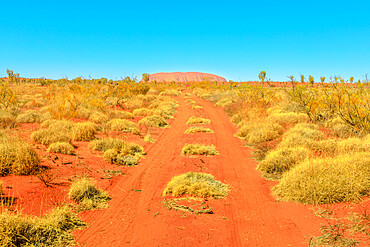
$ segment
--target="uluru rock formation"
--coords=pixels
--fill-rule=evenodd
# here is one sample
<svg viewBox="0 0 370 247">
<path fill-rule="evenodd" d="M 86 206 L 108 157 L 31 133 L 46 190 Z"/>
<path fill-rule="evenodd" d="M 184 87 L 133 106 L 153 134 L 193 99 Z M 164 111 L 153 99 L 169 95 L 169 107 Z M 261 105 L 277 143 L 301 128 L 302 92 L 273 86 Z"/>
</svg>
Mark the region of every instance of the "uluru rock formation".
<svg viewBox="0 0 370 247">
<path fill-rule="evenodd" d="M 226 79 L 222 77 L 215 75 L 206 73 L 196 72 L 174 72 L 170 73 L 160 73 L 150 74 L 149 78 L 149 82 L 150 81 L 164 82 L 162 81 L 170 82 L 174 81 L 177 82 L 197 82 L 207 80 L 221 82 L 226 82 Z"/>
</svg>

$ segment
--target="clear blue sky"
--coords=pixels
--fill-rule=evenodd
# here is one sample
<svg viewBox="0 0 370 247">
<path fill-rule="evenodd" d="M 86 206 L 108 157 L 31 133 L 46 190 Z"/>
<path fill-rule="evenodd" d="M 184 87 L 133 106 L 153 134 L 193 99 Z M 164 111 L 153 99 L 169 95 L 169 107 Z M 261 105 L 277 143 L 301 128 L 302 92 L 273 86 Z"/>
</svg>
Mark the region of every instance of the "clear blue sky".
<svg viewBox="0 0 370 247">
<path fill-rule="evenodd" d="M 141 1 L 77 1 L 1 1 L 0 30 L 0 76 L 6 76 L 6 68 L 11 69 L 25 77 L 72 78 L 79 76 L 96 78 L 105 77 L 118 80 L 121 76 L 136 76 L 140 78 L 142 73 L 185 71 L 195 71 L 213 73 L 234 81 L 257 80 L 260 70 L 266 70 L 268 77 L 274 80 L 286 80 L 288 75 L 313 75 L 317 80 L 319 76 L 339 75 L 346 78 L 353 76 L 357 79 L 362 79 L 365 73 L 370 73 L 370 1 L 297 1 Z"/>
</svg>

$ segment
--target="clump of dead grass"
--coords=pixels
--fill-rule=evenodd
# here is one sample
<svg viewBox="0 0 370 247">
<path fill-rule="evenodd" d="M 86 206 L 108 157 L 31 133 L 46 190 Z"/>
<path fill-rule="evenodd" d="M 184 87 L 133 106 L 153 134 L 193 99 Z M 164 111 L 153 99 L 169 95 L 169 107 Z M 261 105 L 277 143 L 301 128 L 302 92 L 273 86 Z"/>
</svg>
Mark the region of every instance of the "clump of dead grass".
<svg viewBox="0 0 370 247">
<path fill-rule="evenodd" d="M 229 190 L 229 186 L 221 182 L 216 180 L 212 175 L 204 173 L 190 172 L 173 177 L 166 187 L 162 196 L 171 195 L 175 197 L 185 195 L 189 195 L 200 197 L 206 197 L 221 198 L 227 196 Z"/>
<path fill-rule="evenodd" d="M 71 187 L 68 194 L 69 198 L 78 204 L 78 208 L 81 212 L 81 210 L 88 210 L 109 207 L 107 202 L 111 199 L 106 192 L 96 187 L 95 183 L 90 179 L 86 178 L 82 178 L 72 183 Z"/>
<path fill-rule="evenodd" d="M 42 122 L 51 117 L 52 116 L 48 113 L 46 113 L 42 114 L 37 111 L 33 110 L 28 110 L 23 113 L 17 116 L 17 119 L 16 119 L 18 123 L 38 123 Z"/>
<path fill-rule="evenodd" d="M 125 141 L 121 139 L 111 138 L 105 138 L 107 139 L 102 139 L 91 141 L 89 144 L 89 148 L 93 149 L 94 150 L 105 151 L 109 149 L 117 149 L 122 148 L 125 142 Z"/>
<path fill-rule="evenodd" d="M 281 125 L 275 123 L 275 124 L 267 122 L 241 122 L 241 126 L 237 133 L 236 132 L 235 136 L 247 141 L 249 143 L 254 144 L 269 141 L 276 139 L 280 137 L 283 131 L 283 129 Z"/>
<path fill-rule="evenodd" d="M 155 115 L 151 116 L 148 116 L 142 119 L 138 122 L 139 125 L 143 125 L 147 127 L 162 127 L 160 128 L 168 127 L 169 125 L 163 117 Z"/>
<path fill-rule="evenodd" d="M 115 111 L 110 111 L 109 114 L 111 118 L 128 119 L 134 119 L 134 115 L 130 112 L 126 111 L 114 110 Z"/>
<path fill-rule="evenodd" d="M 279 145 L 279 147 L 291 147 L 302 146 L 310 148 L 314 148 L 316 144 L 316 142 L 322 140 L 323 136 L 323 132 L 319 131 L 317 126 L 313 124 L 299 123 L 301 124 L 298 124 L 294 127 L 290 129 L 285 133 L 284 133 L 282 141 Z"/>
<path fill-rule="evenodd" d="M 181 153 L 184 155 L 219 155 L 219 153 L 214 145 L 206 146 L 208 145 L 197 144 L 197 143 L 195 144 L 188 144 L 184 146 Z"/>
<path fill-rule="evenodd" d="M 113 119 L 109 121 L 108 121 L 106 125 L 107 129 L 113 131 L 119 131 L 130 132 L 134 134 L 140 134 L 140 130 L 139 130 L 137 125 L 134 123 L 128 120 L 124 119 Z"/>
<path fill-rule="evenodd" d="M 288 112 L 286 113 L 274 113 L 270 115 L 267 119 L 272 122 L 275 123 L 275 122 L 281 125 L 291 125 L 299 123 L 304 123 L 309 121 L 309 119 L 308 115 L 303 113 Z"/>
<path fill-rule="evenodd" d="M 133 115 L 136 116 L 144 116 L 142 117 L 150 116 L 154 114 L 154 111 L 150 109 L 144 108 L 138 108 L 140 109 L 136 109 L 133 111 Z"/>
<path fill-rule="evenodd" d="M 51 144 L 47 150 L 48 152 L 55 153 L 59 153 L 64 154 L 71 155 L 75 154 L 75 150 L 73 146 L 69 143 L 63 142 L 59 142 Z"/>
<path fill-rule="evenodd" d="M 193 116 L 191 117 L 190 117 L 186 124 L 190 125 L 191 124 L 210 124 L 211 122 L 211 120 L 199 117 Z"/>
<path fill-rule="evenodd" d="M 325 204 L 359 200 L 361 197 L 369 195 L 370 189 L 370 152 L 365 152 L 361 153 L 357 153 L 341 155 L 335 157 L 319 158 L 305 161 L 284 174 L 279 184 L 272 188 L 274 194 L 283 200 L 288 201 L 294 201 L 309 204 Z"/>
<path fill-rule="evenodd" d="M 153 143 L 155 142 L 155 139 L 152 138 L 150 134 L 148 134 L 144 137 L 144 141 L 146 142 Z"/>
<path fill-rule="evenodd" d="M 209 128 L 205 128 L 201 126 L 193 126 L 189 128 L 185 131 L 185 134 L 189 134 L 198 133 L 214 133 L 214 131 Z"/>
<path fill-rule="evenodd" d="M 12 114 L 9 112 L 4 110 L 0 110 L 0 129 L 12 128 L 16 126 L 16 117 Z"/>
<path fill-rule="evenodd" d="M 78 141 L 89 141 L 95 138 L 95 134 L 97 133 L 97 129 L 98 127 L 95 123 L 89 122 L 86 122 L 82 123 L 78 123 L 74 124 L 74 125 L 71 131 L 72 131 L 71 136 L 72 134 L 73 140 Z"/>
</svg>

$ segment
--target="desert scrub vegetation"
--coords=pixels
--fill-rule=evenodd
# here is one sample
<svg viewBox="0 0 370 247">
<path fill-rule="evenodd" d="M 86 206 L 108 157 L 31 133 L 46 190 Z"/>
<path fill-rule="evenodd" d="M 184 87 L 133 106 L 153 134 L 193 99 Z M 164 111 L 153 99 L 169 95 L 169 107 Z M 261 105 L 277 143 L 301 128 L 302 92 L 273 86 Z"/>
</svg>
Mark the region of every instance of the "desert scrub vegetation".
<svg viewBox="0 0 370 247">
<path fill-rule="evenodd" d="M 302 146 L 310 148 L 314 148 L 317 141 L 318 141 L 322 140 L 324 136 L 323 133 L 319 130 L 317 125 L 305 123 L 301 123 L 296 125 L 295 126 L 284 133 L 283 138 L 280 144 L 279 143 L 279 147 L 291 147 Z"/>
<path fill-rule="evenodd" d="M 270 179 L 277 179 L 281 177 L 281 175 L 303 161 L 311 157 L 313 157 L 312 152 L 308 149 L 304 147 L 299 147 L 289 148 L 283 147 L 270 151 L 262 161 L 258 164 L 257 169 L 262 172 L 265 178 Z"/>
<path fill-rule="evenodd" d="M 23 175 L 28 175 L 33 174 L 39 170 L 40 166 L 39 167 L 40 161 L 39 157 L 31 145 L 20 139 L 13 137 L 7 135 L 3 133 L 0 133 L 0 175 L 3 176 L 8 174 Z"/>
<path fill-rule="evenodd" d="M 214 145 L 209 146 L 200 144 L 188 144 L 183 147 L 181 154 L 186 155 L 207 155 L 205 156 L 214 155 L 219 155 L 219 153 Z"/>
<path fill-rule="evenodd" d="M 75 123 L 71 130 L 72 132 L 72 139 L 76 141 L 89 141 L 95 138 L 95 133 L 96 135 L 98 127 L 95 123 L 89 122 L 85 122 L 83 123 Z"/>
<path fill-rule="evenodd" d="M 190 117 L 186 124 L 190 125 L 191 124 L 210 124 L 211 122 L 211 120 L 199 117 L 193 116 L 191 117 Z"/>
<path fill-rule="evenodd" d="M 309 121 L 309 119 L 308 115 L 303 113 L 288 112 L 286 113 L 272 113 L 267 119 L 272 122 L 275 123 L 277 123 L 281 125 L 293 125 L 299 123 L 304 123 Z"/>
<path fill-rule="evenodd" d="M 11 113 L 8 111 L 4 110 L 0 110 L 0 129 L 12 128 L 16 126 L 16 116 Z"/>
<path fill-rule="evenodd" d="M 19 123 L 40 123 L 50 118 L 51 116 L 48 112 L 46 113 L 41 113 L 37 111 L 33 110 L 28 110 L 23 113 L 17 116 L 16 121 Z"/>
<path fill-rule="evenodd" d="M 189 128 L 185 131 L 185 134 L 202 133 L 214 133 L 214 131 L 209 128 L 207 128 L 200 126 L 193 126 Z"/>
<path fill-rule="evenodd" d="M 53 153 L 59 153 L 64 154 L 71 155 L 75 154 L 75 148 L 70 143 L 62 142 L 56 142 L 58 143 L 53 143 L 48 147 L 47 151 Z"/>
<path fill-rule="evenodd" d="M 134 114 L 130 112 L 126 111 L 114 110 L 113 111 L 109 111 L 108 113 L 110 118 L 115 119 L 113 118 L 126 119 L 134 119 Z"/>
<path fill-rule="evenodd" d="M 153 143 L 155 142 L 155 139 L 152 138 L 150 134 L 148 134 L 144 137 L 144 141 L 146 142 Z"/>
<path fill-rule="evenodd" d="M 139 130 L 137 125 L 134 123 L 128 120 L 124 119 L 113 119 L 109 121 L 106 124 L 107 129 L 111 131 L 118 131 L 131 132 L 131 133 L 139 135 L 140 134 L 140 130 Z"/>
<path fill-rule="evenodd" d="M 248 142 L 253 144 L 258 143 L 270 141 L 279 138 L 283 132 L 283 130 L 282 126 L 276 123 L 264 122 L 241 122 L 239 125 L 241 126 L 237 133 L 236 132 L 235 136 Z"/>
<path fill-rule="evenodd" d="M 3 181 L 0 180 L 0 197 L 3 193 Z"/>
<path fill-rule="evenodd" d="M 95 183 L 91 179 L 85 178 L 81 178 L 81 179 L 74 181 L 72 184 L 68 194 L 69 198 L 78 204 L 77 208 L 78 211 L 89 210 L 109 207 L 107 202 L 111 199 L 106 192 L 96 187 Z"/>
<path fill-rule="evenodd" d="M 94 150 L 105 151 L 109 149 L 117 148 L 118 149 L 123 147 L 125 143 L 125 141 L 121 139 L 113 138 L 105 138 L 107 139 L 102 139 L 94 140 L 89 143 L 89 148 L 93 149 Z"/>
<path fill-rule="evenodd" d="M 140 125 L 142 125 L 148 127 L 161 127 L 161 128 L 165 127 L 169 127 L 169 125 L 163 117 L 155 115 L 151 115 L 153 116 L 148 116 L 142 119 L 137 123 Z"/>
<path fill-rule="evenodd" d="M 221 198 L 227 196 L 229 190 L 229 186 L 221 182 L 216 180 L 212 175 L 204 173 L 190 172 L 173 177 L 166 187 L 163 192 L 163 196 L 170 195 L 176 197 L 184 195 L 194 196 L 208 198 L 206 197 Z"/>
<path fill-rule="evenodd" d="M 153 110 L 145 108 L 138 108 L 140 109 L 136 109 L 133 111 L 133 115 L 136 116 L 144 116 L 142 117 L 150 116 L 154 114 Z"/>
<path fill-rule="evenodd" d="M 0 246 L 4 247 L 13 246 L 30 246 L 47 247 L 72 246 L 76 244 L 72 232 L 77 229 L 83 229 L 87 224 L 80 220 L 76 215 L 68 206 L 55 208 L 51 213 L 42 217 L 38 217 L 26 216 L 16 212 L 5 211 L 0 214 Z"/>
<path fill-rule="evenodd" d="M 361 197 L 369 195 L 370 189 L 370 152 L 361 152 L 359 153 L 339 155 L 335 157 L 328 157 L 323 159 L 319 158 L 307 160 L 296 166 L 284 174 L 279 184 L 272 188 L 274 194 L 280 199 L 288 201 L 294 201 L 309 204 L 325 204 L 352 201 L 358 201 Z"/>
</svg>

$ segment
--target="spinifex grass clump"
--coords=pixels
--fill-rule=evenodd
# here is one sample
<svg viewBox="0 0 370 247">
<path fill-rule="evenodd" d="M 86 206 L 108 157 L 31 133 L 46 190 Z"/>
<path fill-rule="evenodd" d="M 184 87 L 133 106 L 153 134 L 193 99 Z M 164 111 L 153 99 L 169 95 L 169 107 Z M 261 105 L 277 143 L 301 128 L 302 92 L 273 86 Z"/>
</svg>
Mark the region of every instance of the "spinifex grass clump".
<svg viewBox="0 0 370 247">
<path fill-rule="evenodd" d="M 75 245 L 74 238 L 72 231 L 83 228 L 87 225 L 74 214 L 69 207 L 55 208 L 50 214 L 38 218 L 36 217 L 24 216 L 17 212 L 4 211 L 4 212 L 0 214 L 0 246 L 4 247 L 15 246 L 55 247 Z"/>
<path fill-rule="evenodd" d="M 144 116 L 142 117 L 150 116 L 154 114 L 154 111 L 150 109 L 144 108 L 138 108 L 140 109 L 136 109 L 133 111 L 133 115 L 136 116 Z"/>
<path fill-rule="evenodd" d="M 3 133 L 0 133 L 0 175 L 3 176 L 8 174 L 23 175 L 27 175 L 32 174 L 38 170 L 40 162 L 39 158 L 32 146 L 28 144 L 24 141 L 20 139 L 13 137 L 8 136 Z"/>
<path fill-rule="evenodd" d="M 69 143 L 63 142 L 59 142 L 51 144 L 47 150 L 48 152 L 55 153 L 59 153 L 64 154 L 71 155 L 75 154 L 75 150 L 73 146 Z"/>
<path fill-rule="evenodd" d="M 323 133 L 319 131 L 317 126 L 312 124 L 300 123 L 286 132 L 287 133 L 284 133 L 282 141 L 279 145 L 279 147 L 290 147 L 303 146 L 309 148 L 315 148 L 317 141 L 320 141 L 323 137 Z"/>
<path fill-rule="evenodd" d="M 199 117 L 193 116 L 191 117 L 190 117 L 186 124 L 210 124 L 211 122 L 211 120 Z"/>
<path fill-rule="evenodd" d="M 0 128 L 3 129 L 7 128 L 11 128 L 15 127 L 16 123 L 16 117 L 9 112 L 8 111 L 0 110 Z"/>
<path fill-rule="evenodd" d="M 125 111 L 114 110 L 109 112 L 109 116 L 112 118 L 127 119 L 134 119 L 134 115 L 131 112 Z"/>
<path fill-rule="evenodd" d="M 140 134 L 140 130 L 138 128 L 136 124 L 128 120 L 124 119 L 114 119 L 109 121 L 108 120 L 106 127 L 107 125 L 108 130 L 115 131 L 120 131 L 131 132 L 134 134 Z"/>
<path fill-rule="evenodd" d="M 330 157 L 322 159 L 319 158 L 305 161 L 299 164 L 284 174 L 279 184 L 273 187 L 273 193 L 280 198 L 286 201 L 293 201 L 310 204 L 325 204 L 359 200 L 361 197 L 369 195 L 370 191 L 370 153 L 368 152 L 340 155 L 334 158 Z"/>
<path fill-rule="evenodd" d="M 188 144 L 184 146 L 181 153 L 184 155 L 219 155 L 219 153 L 216 149 L 214 145 L 208 146 L 195 143 L 197 144 Z"/>
<path fill-rule="evenodd" d="M 191 127 L 185 131 L 185 134 L 190 134 L 202 132 L 200 133 L 214 133 L 214 131 L 209 128 L 205 128 L 200 126 L 201 127 L 197 126 L 193 126 Z"/>
<path fill-rule="evenodd" d="M 242 122 L 240 123 L 241 127 L 235 135 L 236 136 L 242 139 L 247 141 L 249 143 L 254 144 L 273 140 L 278 138 L 282 134 L 283 130 L 282 126 L 276 123 L 275 124 L 267 122 L 255 123 L 257 122 L 248 122 L 244 123 Z"/>
<path fill-rule="evenodd" d="M 107 201 L 111 199 L 106 192 L 96 187 L 92 180 L 85 178 L 76 181 L 72 183 L 70 190 L 68 195 L 70 199 L 79 204 L 78 207 L 79 210 L 88 210 L 108 207 Z"/>
<path fill-rule="evenodd" d="M 121 139 L 112 138 L 108 138 L 106 139 L 101 139 L 92 141 L 89 143 L 89 147 L 94 150 L 105 151 L 109 149 L 118 148 L 118 149 L 123 147 L 125 143 L 125 141 Z"/>
<path fill-rule="evenodd" d="M 296 147 L 294 148 L 280 148 L 272 151 L 267 154 L 264 160 L 261 161 L 257 167 L 257 169 L 264 173 L 265 178 L 278 178 L 285 172 L 289 170 L 297 164 L 312 156 L 310 150 L 306 148 L 302 147 Z"/>
<path fill-rule="evenodd" d="M 189 172 L 184 174 L 173 177 L 163 192 L 163 196 L 170 195 L 175 196 L 173 197 L 184 195 L 194 196 L 201 197 L 208 197 L 219 198 L 223 197 L 227 195 L 229 190 L 229 187 L 221 182 L 216 180 L 212 175 L 204 173 Z"/>
<path fill-rule="evenodd" d="M 163 117 L 155 115 L 151 116 L 148 116 L 142 119 L 138 122 L 139 125 L 143 125 L 149 127 L 159 127 L 163 128 L 164 127 L 168 127 L 169 125 L 165 120 Z"/>
<path fill-rule="evenodd" d="M 274 123 L 278 123 L 281 125 L 291 125 L 299 123 L 304 123 L 309 121 L 309 118 L 307 114 L 301 113 L 289 112 L 287 113 L 275 113 L 271 114 L 268 118 L 268 120 Z"/>
<path fill-rule="evenodd" d="M 86 122 L 82 123 L 78 123 L 74 124 L 73 128 L 72 128 L 71 132 L 73 140 L 80 141 L 89 141 L 95 138 L 95 134 L 97 133 L 97 128 L 98 128 L 96 124 L 91 122 Z"/>
<path fill-rule="evenodd" d="M 42 114 L 40 112 L 32 110 L 28 110 L 23 113 L 19 115 L 18 115 L 17 119 L 16 119 L 18 123 L 39 123 L 45 120 L 49 117 L 51 117 L 52 116 L 48 113 Z"/>
</svg>

